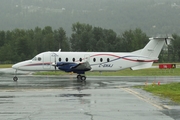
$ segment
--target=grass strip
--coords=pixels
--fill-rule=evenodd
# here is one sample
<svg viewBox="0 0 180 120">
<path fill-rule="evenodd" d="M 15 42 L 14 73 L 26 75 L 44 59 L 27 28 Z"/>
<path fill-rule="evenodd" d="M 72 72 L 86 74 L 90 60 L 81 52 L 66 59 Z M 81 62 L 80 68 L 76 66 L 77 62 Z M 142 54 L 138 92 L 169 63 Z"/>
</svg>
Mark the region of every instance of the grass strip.
<svg viewBox="0 0 180 120">
<path fill-rule="evenodd" d="M 11 68 L 12 66 L 12 64 L 0 64 L 0 68 Z"/>
<path fill-rule="evenodd" d="M 157 85 L 154 84 L 145 86 L 141 86 L 142 89 L 146 91 L 154 94 L 155 95 L 162 97 L 167 98 L 177 103 L 180 103 L 180 83 L 171 83 L 167 84 Z"/>
</svg>

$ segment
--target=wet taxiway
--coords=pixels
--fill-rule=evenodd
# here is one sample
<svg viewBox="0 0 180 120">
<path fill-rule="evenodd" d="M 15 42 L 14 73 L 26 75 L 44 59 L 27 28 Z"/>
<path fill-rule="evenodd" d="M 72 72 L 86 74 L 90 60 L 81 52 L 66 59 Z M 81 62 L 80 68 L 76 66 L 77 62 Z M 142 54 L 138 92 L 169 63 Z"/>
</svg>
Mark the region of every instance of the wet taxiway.
<svg viewBox="0 0 180 120">
<path fill-rule="evenodd" d="M 76 82 L 75 76 L 71 75 L 66 76 L 62 77 L 56 76 L 51 77 L 49 76 L 42 76 L 20 75 L 18 82 L 13 82 L 12 77 L 14 76 L 10 74 L 0 73 L 0 119 L 3 120 L 70 120 L 121 120 L 130 120 L 134 119 L 141 120 L 153 120 L 151 119 L 160 120 L 180 120 L 180 106 L 166 99 L 159 98 L 148 93 L 140 89 L 136 89 L 131 86 L 138 85 L 144 85 L 146 81 L 150 84 L 154 82 L 160 81 L 162 85 L 163 83 L 176 82 L 180 82 L 180 77 L 87 77 L 87 83 L 82 83 Z"/>
</svg>

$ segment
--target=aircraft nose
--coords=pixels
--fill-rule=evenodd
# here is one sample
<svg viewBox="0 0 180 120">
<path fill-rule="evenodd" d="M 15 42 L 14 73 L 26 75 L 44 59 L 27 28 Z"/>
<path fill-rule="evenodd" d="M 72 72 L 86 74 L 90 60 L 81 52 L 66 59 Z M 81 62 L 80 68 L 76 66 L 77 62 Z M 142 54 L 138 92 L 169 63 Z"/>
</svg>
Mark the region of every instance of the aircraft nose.
<svg viewBox="0 0 180 120">
<path fill-rule="evenodd" d="M 15 65 L 12 65 L 13 70 L 14 69 L 18 69 L 18 68 L 17 64 L 13 64 Z"/>
<path fill-rule="evenodd" d="M 28 70 L 30 68 L 26 67 L 24 67 L 31 63 L 31 60 L 25 60 L 27 61 L 20 62 L 13 65 L 12 64 L 12 68 L 18 70 L 23 70 L 21 71 L 25 70 Z"/>
</svg>

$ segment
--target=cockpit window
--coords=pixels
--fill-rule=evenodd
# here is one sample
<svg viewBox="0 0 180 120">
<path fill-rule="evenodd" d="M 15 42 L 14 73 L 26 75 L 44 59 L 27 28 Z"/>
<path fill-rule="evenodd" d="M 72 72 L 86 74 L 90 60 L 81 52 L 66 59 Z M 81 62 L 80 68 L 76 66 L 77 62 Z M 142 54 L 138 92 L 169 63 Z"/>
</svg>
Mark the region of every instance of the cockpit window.
<svg viewBox="0 0 180 120">
<path fill-rule="evenodd" d="M 40 57 L 35 57 L 31 60 L 34 61 L 41 61 L 43 59 Z"/>
<path fill-rule="evenodd" d="M 37 59 L 37 57 L 35 57 L 31 60 L 34 61 L 38 60 Z"/>
</svg>

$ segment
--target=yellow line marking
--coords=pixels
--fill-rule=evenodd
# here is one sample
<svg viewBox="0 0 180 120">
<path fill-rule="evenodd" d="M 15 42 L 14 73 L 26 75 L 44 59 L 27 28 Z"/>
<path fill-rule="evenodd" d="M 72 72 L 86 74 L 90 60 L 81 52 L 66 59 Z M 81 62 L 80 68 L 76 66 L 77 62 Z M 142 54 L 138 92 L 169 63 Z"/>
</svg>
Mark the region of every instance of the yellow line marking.
<svg viewBox="0 0 180 120">
<path fill-rule="evenodd" d="M 158 103 L 154 101 L 153 101 L 148 98 L 133 90 L 129 88 L 121 88 L 122 90 L 127 92 L 131 94 L 144 101 L 148 103 L 161 110 L 166 109 L 170 109 L 170 107 L 166 105 L 158 105 Z"/>
</svg>

